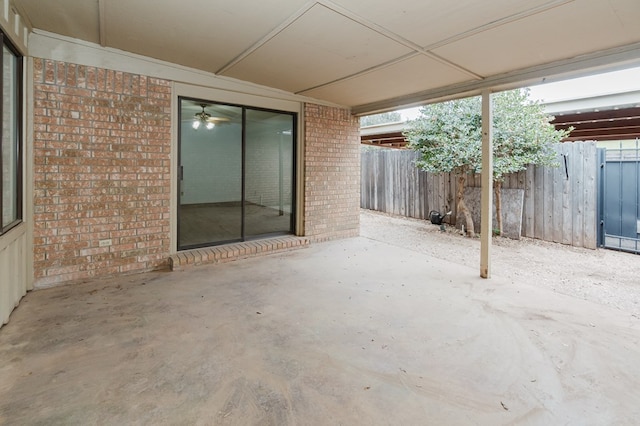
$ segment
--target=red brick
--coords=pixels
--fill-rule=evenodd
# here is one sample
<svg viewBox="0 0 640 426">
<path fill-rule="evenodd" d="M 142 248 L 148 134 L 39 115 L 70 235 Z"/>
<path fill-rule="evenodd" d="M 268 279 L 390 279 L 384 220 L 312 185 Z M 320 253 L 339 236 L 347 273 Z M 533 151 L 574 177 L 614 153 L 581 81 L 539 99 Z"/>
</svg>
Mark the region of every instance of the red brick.
<svg viewBox="0 0 640 426">
<path fill-rule="evenodd" d="M 311 104 L 305 104 L 305 234 L 315 240 L 320 241 L 357 235 L 359 229 L 360 153 L 359 122 L 348 110 Z"/>
<path fill-rule="evenodd" d="M 49 284 L 122 272 L 144 270 L 167 266 L 168 248 L 168 234 L 171 133 L 170 125 L 171 85 L 167 81 L 141 76 L 122 72 L 34 58 L 34 89 L 34 188 L 34 247 L 37 284 Z M 147 192 L 137 190 L 147 181 L 166 188 Z M 100 240 L 112 239 L 110 246 L 98 247 Z M 147 152 L 155 153 L 154 159 L 147 159 Z M 157 146 L 138 149 L 151 142 Z M 147 121 L 152 121 L 153 128 L 149 128 Z"/>
</svg>

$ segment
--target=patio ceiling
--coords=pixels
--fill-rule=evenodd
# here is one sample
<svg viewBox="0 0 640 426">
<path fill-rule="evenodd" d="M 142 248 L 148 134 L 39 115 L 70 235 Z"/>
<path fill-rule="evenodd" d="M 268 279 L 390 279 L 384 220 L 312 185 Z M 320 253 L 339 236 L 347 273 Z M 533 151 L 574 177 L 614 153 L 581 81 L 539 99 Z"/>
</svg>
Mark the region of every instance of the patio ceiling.
<svg viewBox="0 0 640 426">
<path fill-rule="evenodd" d="M 15 7 L 33 29 L 59 34 L 142 55 L 351 107 L 355 114 L 371 113 L 458 95 L 476 93 L 484 87 L 506 87 L 589 71 L 622 66 L 640 61 L 640 3 L 636 0 L 459 0 L 454 2 L 429 0 L 325 0 L 315 1 L 295 0 L 229 1 L 195 0 L 55 0 L 13 0 Z"/>
</svg>

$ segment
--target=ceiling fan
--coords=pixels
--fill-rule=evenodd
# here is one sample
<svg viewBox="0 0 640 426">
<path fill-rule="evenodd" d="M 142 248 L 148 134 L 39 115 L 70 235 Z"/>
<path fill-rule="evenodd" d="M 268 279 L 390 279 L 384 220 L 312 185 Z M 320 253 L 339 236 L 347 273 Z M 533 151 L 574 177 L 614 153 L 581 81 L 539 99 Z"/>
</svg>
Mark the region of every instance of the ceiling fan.
<svg viewBox="0 0 640 426">
<path fill-rule="evenodd" d="M 231 120 L 229 118 L 221 117 L 215 117 L 205 111 L 207 104 L 200 104 L 202 111 L 195 113 L 194 118 L 192 122 L 192 127 L 196 130 L 202 125 L 208 129 L 212 129 L 218 124 L 225 123 Z"/>
</svg>

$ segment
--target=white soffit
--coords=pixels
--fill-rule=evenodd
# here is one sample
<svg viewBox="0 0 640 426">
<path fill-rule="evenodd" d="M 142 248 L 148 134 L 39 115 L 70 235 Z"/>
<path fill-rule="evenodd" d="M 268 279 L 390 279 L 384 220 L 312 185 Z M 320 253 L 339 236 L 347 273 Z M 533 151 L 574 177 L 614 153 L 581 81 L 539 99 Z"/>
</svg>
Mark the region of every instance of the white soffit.
<svg viewBox="0 0 640 426">
<path fill-rule="evenodd" d="M 272 2 L 250 2 L 244 1 L 228 2 L 201 0 L 176 1 L 172 0 L 101 0 L 104 5 L 104 17 L 101 23 L 105 34 L 104 45 L 111 47 L 207 71 L 214 72 L 262 38 L 267 33 L 284 21 L 306 3 L 304 0 L 279 0 L 276 8 Z"/>
<path fill-rule="evenodd" d="M 640 63 L 640 0 L 394 0 L 264 0 L 258 1 L 214 0 L 10 0 L 31 27 L 125 51 L 290 92 L 299 93 L 351 107 L 356 115 L 384 111 L 400 106 L 460 96 L 486 88 L 505 88 L 584 73 Z"/>
<path fill-rule="evenodd" d="M 298 19 L 270 40 L 236 64 L 223 72 L 224 75 L 265 85 L 279 87 L 289 91 L 296 92 L 325 83 L 380 64 L 410 53 L 410 49 L 320 5 L 315 5 Z"/>
<path fill-rule="evenodd" d="M 577 0 L 565 5 L 516 21 L 489 30 L 436 49 L 434 53 L 484 76 L 488 76 L 560 60 L 631 43 L 640 40 L 640 0 L 615 0 L 609 1 Z"/>
<path fill-rule="evenodd" d="M 348 104 L 352 102 L 363 104 L 373 102 L 381 97 L 401 96 L 413 93 L 450 85 L 468 80 L 469 76 L 428 57 L 419 54 L 382 68 L 377 68 L 370 72 L 361 74 L 349 79 L 343 80 L 307 91 L 301 92 L 303 95 L 317 98 L 326 99 L 339 104 Z"/>
<path fill-rule="evenodd" d="M 99 16 L 99 12 L 98 1 L 58 0 L 53 1 L 37 0 L 19 0 L 20 12 L 27 21 L 33 23 L 37 23 L 37 28 L 47 31 L 95 43 L 99 43 L 99 28 L 97 24 Z"/>
<path fill-rule="evenodd" d="M 568 0 L 495 0 L 489 1 L 483 0 L 431 1 L 397 0 L 391 2 L 387 0 L 333 0 L 338 4 L 360 16 L 423 47 L 428 47 L 459 35 L 484 28 L 508 19 L 516 15 L 525 14 L 543 7 L 552 7 L 558 4 L 565 4 Z M 393 12 L 389 11 L 392 3 Z"/>
</svg>

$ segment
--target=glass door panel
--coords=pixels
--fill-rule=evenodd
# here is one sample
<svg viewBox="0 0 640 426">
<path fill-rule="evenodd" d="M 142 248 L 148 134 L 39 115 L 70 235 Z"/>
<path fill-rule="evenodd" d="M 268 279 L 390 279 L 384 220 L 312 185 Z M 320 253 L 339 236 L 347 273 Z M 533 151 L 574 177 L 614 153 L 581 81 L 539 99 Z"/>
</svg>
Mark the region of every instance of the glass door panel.
<svg viewBox="0 0 640 426">
<path fill-rule="evenodd" d="M 178 239 L 178 248 L 183 249 L 242 240 L 242 108 L 187 99 L 180 99 L 180 107 L 181 121 L 180 125 Z"/>
<path fill-rule="evenodd" d="M 245 158 L 245 225 L 244 229 L 246 238 L 267 234 L 293 232 L 293 195 L 294 139 L 294 115 L 272 111 L 255 110 L 246 108 Z"/>
</svg>

